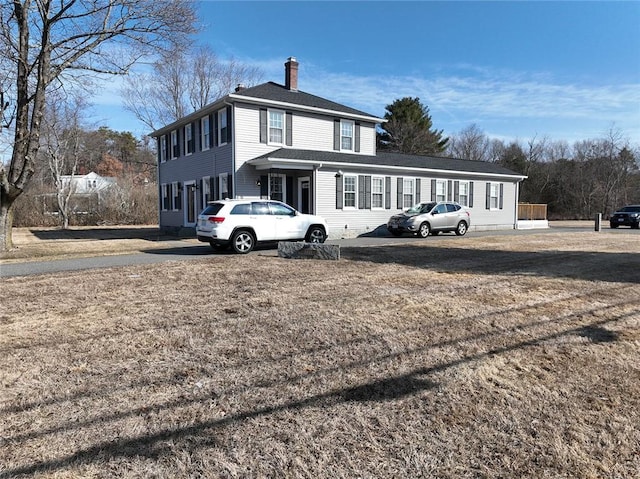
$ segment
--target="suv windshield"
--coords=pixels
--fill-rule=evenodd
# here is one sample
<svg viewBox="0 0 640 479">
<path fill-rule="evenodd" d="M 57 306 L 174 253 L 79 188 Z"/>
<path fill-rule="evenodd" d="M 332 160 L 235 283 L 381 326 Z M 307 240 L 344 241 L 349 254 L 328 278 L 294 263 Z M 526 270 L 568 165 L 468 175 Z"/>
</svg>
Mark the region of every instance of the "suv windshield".
<svg viewBox="0 0 640 479">
<path fill-rule="evenodd" d="M 413 206 L 406 211 L 407 214 L 418 214 L 427 213 L 432 210 L 436 203 L 422 203 Z"/>
</svg>

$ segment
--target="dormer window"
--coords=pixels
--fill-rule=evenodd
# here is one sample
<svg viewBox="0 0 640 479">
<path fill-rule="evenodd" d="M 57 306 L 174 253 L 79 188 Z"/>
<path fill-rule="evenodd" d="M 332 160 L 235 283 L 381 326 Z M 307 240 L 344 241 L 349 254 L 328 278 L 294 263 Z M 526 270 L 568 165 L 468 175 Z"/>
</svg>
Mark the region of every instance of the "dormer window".
<svg viewBox="0 0 640 479">
<path fill-rule="evenodd" d="M 340 125 L 340 143 L 342 151 L 353 151 L 354 139 L 354 122 L 346 120 L 341 120 Z"/>
<path fill-rule="evenodd" d="M 269 143 L 274 144 L 284 144 L 285 115 L 283 111 L 273 110 L 269 110 Z"/>
</svg>

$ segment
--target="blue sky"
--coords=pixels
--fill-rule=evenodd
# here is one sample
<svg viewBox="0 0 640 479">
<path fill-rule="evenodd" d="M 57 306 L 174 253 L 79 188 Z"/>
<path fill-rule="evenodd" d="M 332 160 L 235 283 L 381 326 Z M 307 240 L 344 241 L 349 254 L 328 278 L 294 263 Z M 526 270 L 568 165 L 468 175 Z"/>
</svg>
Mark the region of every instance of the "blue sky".
<svg viewBox="0 0 640 479">
<path fill-rule="evenodd" d="M 429 108 L 435 128 L 444 130 L 445 135 L 454 134 L 474 123 L 492 138 L 526 140 L 534 136 L 569 141 L 601 137 L 611 128 L 619 129 L 636 146 L 640 145 L 640 1 L 537 2 L 385 1 L 309 1 L 287 2 L 203 1 L 198 4 L 204 28 L 198 40 L 211 45 L 221 58 L 230 57 L 263 68 L 265 81 L 284 82 L 284 61 L 294 55 L 300 63 L 299 86 L 301 90 L 352 106 L 377 116 L 384 116 L 385 106 L 404 96 L 418 97 Z M 100 99 L 106 124 L 116 130 L 128 129 L 139 135 L 147 131 L 119 110 L 116 93 L 110 100 Z"/>
</svg>

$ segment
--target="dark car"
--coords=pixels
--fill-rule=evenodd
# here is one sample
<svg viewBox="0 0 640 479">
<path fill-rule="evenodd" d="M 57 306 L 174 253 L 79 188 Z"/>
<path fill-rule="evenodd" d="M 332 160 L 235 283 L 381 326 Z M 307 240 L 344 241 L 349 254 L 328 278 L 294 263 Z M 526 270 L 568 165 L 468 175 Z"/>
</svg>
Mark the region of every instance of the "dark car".
<svg viewBox="0 0 640 479">
<path fill-rule="evenodd" d="M 629 226 L 632 228 L 636 229 L 640 228 L 640 205 L 628 205 L 616 211 L 610 218 L 610 228 L 616 228 L 619 226 Z"/>
<path fill-rule="evenodd" d="M 454 232 L 460 236 L 466 233 L 471 224 L 470 212 L 455 202 L 426 202 L 415 205 L 401 214 L 395 215 L 390 218 L 387 224 L 388 231 L 395 236 L 399 236 L 404 233 L 410 233 L 425 238 L 431 234 L 437 234 L 441 232 Z"/>
</svg>

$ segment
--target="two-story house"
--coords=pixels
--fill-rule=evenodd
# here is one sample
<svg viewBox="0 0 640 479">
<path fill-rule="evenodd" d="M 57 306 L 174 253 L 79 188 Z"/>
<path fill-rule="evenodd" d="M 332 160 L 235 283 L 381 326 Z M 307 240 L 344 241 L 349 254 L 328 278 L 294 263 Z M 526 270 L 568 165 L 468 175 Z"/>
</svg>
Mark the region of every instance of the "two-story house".
<svg viewBox="0 0 640 479">
<path fill-rule="evenodd" d="M 386 222 L 391 215 L 420 201 L 433 200 L 454 200 L 471 209 L 473 229 L 511 229 L 516 227 L 519 184 L 525 177 L 496 164 L 458 159 L 376 152 L 376 127 L 383 119 L 347 106 L 298 90 L 298 62 L 292 57 L 285 64 L 285 85 L 270 82 L 249 88 L 239 87 L 232 93 L 183 118 L 152 133 L 158 143 L 158 182 L 160 190 L 159 226 L 165 230 L 188 232 L 194 228 L 198 213 L 209 201 L 222 198 L 269 198 L 283 201 L 303 212 L 321 215 L 328 221 L 331 237 L 353 236 L 375 230 Z"/>
</svg>

